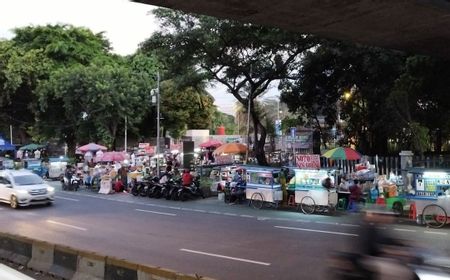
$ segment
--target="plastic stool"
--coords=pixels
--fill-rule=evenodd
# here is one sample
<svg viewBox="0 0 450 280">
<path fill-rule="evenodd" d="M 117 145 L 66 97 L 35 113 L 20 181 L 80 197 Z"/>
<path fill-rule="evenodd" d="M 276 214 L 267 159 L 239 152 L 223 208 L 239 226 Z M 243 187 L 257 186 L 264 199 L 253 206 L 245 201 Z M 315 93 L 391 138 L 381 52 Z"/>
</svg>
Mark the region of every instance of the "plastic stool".
<svg viewBox="0 0 450 280">
<path fill-rule="evenodd" d="M 376 204 L 379 205 L 386 205 L 386 203 L 385 198 L 380 198 L 382 197 L 376 199 Z"/>
<path fill-rule="evenodd" d="M 409 218 L 415 220 L 417 215 L 416 208 L 416 207 L 415 203 L 411 203 L 410 205 L 409 214 Z"/>
<path fill-rule="evenodd" d="M 296 206 L 295 199 L 295 195 L 290 195 L 288 199 L 288 206 Z"/>
</svg>

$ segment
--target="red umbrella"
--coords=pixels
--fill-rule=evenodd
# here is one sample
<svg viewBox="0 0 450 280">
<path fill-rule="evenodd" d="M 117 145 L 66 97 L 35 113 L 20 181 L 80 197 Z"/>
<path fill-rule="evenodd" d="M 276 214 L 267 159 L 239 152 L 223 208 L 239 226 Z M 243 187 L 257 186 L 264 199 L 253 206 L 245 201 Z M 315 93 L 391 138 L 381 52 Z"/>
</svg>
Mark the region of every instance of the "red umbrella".
<svg viewBox="0 0 450 280">
<path fill-rule="evenodd" d="M 212 139 L 210 140 L 200 144 L 199 146 L 202 148 L 216 148 L 222 145 L 223 144 L 222 142 L 217 140 Z"/>
<path fill-rule="evenodd" d="M 83 152 L 83 153 L 88 151 L 95 152 L 99 150 L 107 151 L 107 147 L 93 143 L 88 143 L 90 144 L 87 144 L 78 148 L 79 151 Z"/>
<path fill-rule="evenodd" d="M 101 158 L 100 161 L 106 162 L 119 161 L 123 161 L 126 159 L 126 155 L 122 152 L 116 152 L 112 151 L 114 152 L 105 152 Z"/>
</svg>

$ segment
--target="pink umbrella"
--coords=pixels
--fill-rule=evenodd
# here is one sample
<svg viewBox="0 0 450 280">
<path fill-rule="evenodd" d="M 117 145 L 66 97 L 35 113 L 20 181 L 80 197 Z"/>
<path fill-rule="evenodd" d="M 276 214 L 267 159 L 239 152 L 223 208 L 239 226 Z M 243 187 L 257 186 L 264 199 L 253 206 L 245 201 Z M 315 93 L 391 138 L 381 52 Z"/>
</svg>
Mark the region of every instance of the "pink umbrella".
<svg viewBox="0 0 450 280">
<path fill-rule="evenodd" d="M 107 149 L 107 147 L 93 143 L 88 143 L 90 144 L 87 144 L 78 148 L 79 151 L 84 152 L 90 151 L 93 152 L 100 150 L 102 150 L 106 151 Z"/>
<path fill-rule="evenodd" d="M 122 152 L 116 152 L 112 151 L 114 152 L 105 152 L 101 158 L 100 161 L 106 162 L 119 161 L 123 161 L 126 159 L 126 155 Z"/>
<path fill-rule="evenodd" d="M 216 148 L 222 145 L 223 144 L 222 142 L 217 140 L 212 139 L 210 140 L 200 144 L 200 147 L 203 148 Z"/>
</svg>

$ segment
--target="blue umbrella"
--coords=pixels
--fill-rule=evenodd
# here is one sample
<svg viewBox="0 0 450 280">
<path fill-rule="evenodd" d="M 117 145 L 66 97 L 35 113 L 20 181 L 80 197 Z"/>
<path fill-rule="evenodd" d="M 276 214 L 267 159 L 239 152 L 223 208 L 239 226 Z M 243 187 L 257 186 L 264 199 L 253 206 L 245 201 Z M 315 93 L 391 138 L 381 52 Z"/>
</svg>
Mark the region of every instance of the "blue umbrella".
<svg viewBox="0 0 450 280">
<path fill-rule="evenodd" d="M 9 142 L 8 142 L 2 138 L 0 138 L 0 151 L 15 151 L 16 149 L 15 145 L 13 145 Z"/>
</svg>

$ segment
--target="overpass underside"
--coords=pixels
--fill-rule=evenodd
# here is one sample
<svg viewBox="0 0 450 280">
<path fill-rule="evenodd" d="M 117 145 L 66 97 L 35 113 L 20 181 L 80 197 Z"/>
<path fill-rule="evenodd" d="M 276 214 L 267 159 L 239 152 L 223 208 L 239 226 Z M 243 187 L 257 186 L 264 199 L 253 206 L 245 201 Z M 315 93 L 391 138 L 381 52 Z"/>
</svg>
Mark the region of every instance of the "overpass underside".
<svg viewBox="0 0 450 280">
<path fill-rule="evenodd" d="M 188 12 L 208 15 L 218 17 L 278 27 L 289 30 L 318 35 L 324 37 L 356 42 L 364 44 L 414 52 L 434 55 L 450 58 L 450 0 L 308 0 L 157 0 L 133 0 L 136 2 L 176 9 Z"/>
</svg>

